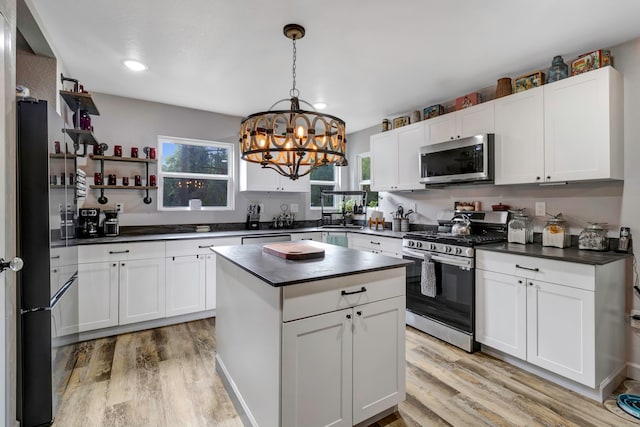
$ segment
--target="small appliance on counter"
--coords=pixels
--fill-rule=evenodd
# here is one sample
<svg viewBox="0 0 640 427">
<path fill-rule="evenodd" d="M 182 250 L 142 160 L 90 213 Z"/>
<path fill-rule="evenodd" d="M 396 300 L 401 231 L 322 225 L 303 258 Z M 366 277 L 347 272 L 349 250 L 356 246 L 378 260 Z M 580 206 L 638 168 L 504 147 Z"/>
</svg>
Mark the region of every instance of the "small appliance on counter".
<svg viewBox="0 0 640 427">
<path fill-rule="evenodd" d="M 110 237 L 114 237 L 119 235 L 119 231 L 118 210 L 104 210 L 105 218 L 103 224 L 103 232 L 105 236 Z"/>
<path fill-rule="evenodd" d="M 75 213 L 69 206 L 65 209 L 60 211 L 60 239 L 73 239 L 76 235 L 75 230 Z"/>
<path fill-rule="evenodd" d="M 99 233 L 99 226 L 100 208 L 79 208 L 78 227 L 78 231 L 77 235 L 81 238 L 89 238 L 98 237 Z"/>
<path fill-rule="evenodd" d="M 260 214 L 261 208 L 259 204 L 250 204 L 247 209 L 247 213 L 246 228 L 248 230 L 255 230 L 259 229 L 260 225 Z"/>
<path fill-rule="evenodd" d="M 620 235 L 616 252 L 628 253 L 631 246 L 632 237 L 630 231 L 630 227 L 620 227 Z"/>
</svg>

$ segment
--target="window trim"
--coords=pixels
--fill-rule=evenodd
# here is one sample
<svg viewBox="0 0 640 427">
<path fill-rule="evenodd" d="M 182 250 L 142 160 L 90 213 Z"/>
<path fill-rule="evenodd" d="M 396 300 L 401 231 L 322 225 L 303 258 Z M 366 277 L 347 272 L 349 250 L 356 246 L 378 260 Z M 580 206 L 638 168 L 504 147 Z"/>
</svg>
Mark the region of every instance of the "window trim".
<svg viewBox="0 0 640 427">
<path fill-rule="evenodd" d="M 157 200 L 157 210 L 169 212 L 189 212 L 212 211 L 231 211 L 235 210 L 235 144 L 227 142 L 204 140 L 199 139 L 158 135 L 156 144 L 158 153 L 156 166 L 158 179 Z M 213 174 L 170 172 L 162 172 L 163 157 L 162 146 L 163 141 L 177 144 L 225 148 L 228 152 L 228 174 Z M 199 210 L 191 210 L 188 206 L 184 207 L 164 207 L 164 197 L 163 199 L 164 177 L 227 180 L 227 206 L 204 206 Z"/>
<path fill-rule="evenodd" d="M 358 186 L 361 190 L 363 185 L 371 185 L 371 177 L 367 180 L 362 180 L 362 161 L 365 157 L 371 159 L 371 152 L 365 152 L 356 155 L 356 180 Z"/>
</svg>

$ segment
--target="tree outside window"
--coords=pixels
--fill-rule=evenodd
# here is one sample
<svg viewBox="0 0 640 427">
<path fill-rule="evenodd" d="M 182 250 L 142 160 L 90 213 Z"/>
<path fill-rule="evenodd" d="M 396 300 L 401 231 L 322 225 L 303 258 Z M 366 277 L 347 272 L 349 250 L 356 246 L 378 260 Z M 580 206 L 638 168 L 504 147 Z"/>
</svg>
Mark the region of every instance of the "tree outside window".
<svg viewBox="0 0 640 427">
<path fill-rule="evenodd" d="M 370 191 L 371 180 L 370 161 L 370 153 L 362 153 L 357 156 L 358 176 L 357 174 L 358 185 L 360 189 L 367 192 L 367 197 L 366 206 L 373 200 L 378 201 L 378 192 L 374 192 Z"/>
<path fill-rule="evenodd" d="M 159 136 L 158 140 L 160 168 L 158 173 L 160 186 L 159 209 L 170 210 L 184 210 L 189 209 L 189 199 L 201 199 L 202 209 L 233 209 L 233 144 L 208 141 L 193 140 Z"/>
</svg>

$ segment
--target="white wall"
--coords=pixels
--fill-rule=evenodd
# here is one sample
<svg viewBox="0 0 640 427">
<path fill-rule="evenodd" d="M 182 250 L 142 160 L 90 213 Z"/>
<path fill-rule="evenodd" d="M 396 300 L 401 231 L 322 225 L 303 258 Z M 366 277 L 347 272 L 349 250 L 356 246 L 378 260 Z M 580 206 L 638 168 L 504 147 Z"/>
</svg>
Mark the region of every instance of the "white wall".
<svg viewBox="0 0 640 427">
<path fill-rule="evenodd" d="M 615 67 L 624 74 L 625 112 L 625 182 L 577 183 L 564 186 L 542 187 L 534 185 L 500 186 L 486 185 L 451 187 L 444 189 L 394 193 L 382 193 L 381 208 L 387 219 L 398 204 L 402 203 L 405 209 L 412 208 L 419 213 L 412 218 L 412 223 L 436 224 L 435 215 L 440 209 L 452 209 L 456 200 L 480 200 L 484 209 L 490 210 L 492 204 L 503 203 L 519 208 L 527 208 L 528 212 L 533 213 L 536 201 L 546 201 L 546 210 L 550 213 L 562 212 L 570 224 L 572 233 L 577 234 L 589 221 L 608 222 L 610 236 L 617 237 L 621 226 L 629 226 L 636 239 L 640 238 L 640 119 L 640 38 L 611 48 Z M 377 125 L 349 136 L 349 161 L 354 162 L 358 153 L 369 151 L 369 137 L 373 134 L 380 132 L 381 126 Z M 628 329 L 629 375 L 640 380 L 640 332 Z M 627 302 L 628 309 L 640 309 L 640 298 L 632 293 L 633 277 L 630 267 L 627 282 L 628 293 Z M 537 217 L 535 221 L 536 231 L 540 231 L 545 219 Z M 540 63 L 541 70 L 548 67 Z M 353 183 L 355 178 L 352 172 L 351 177 Z M 458 94 L 451 93 L 452 99 Z"/>
<path fill-rule="evenodd" d="M 123 155 L 128 156 L 132 146 L 138 147 L 142 157 L 142 148 L 146 146 L 156 146 L 158 135 L 235 143 L 235 166 L 237 171 L 239 159 L 237 145 L 241 117 L 239 117 L 98 93 L 93 93 L 94 100 L 100 112 L 100 116 L 92 116 L 92 123 L 96 139 L 109 145 L 108 155 L 112 155 L 114 145 L 123 145 Z M 96 190 L 89 190 L 89 194 L 83 205 L 111 209 L 115 208 L 115 203 L 124 203 L 125 212 L 120 218 L 120 225 L 185 224 L 229 222 L 243 222 L 246 218 L 247 205 L 253 202 L 263 203 L 266 207 L 260 219 L 267 222 L 274 216 L 280 214 L 280 205 L 295 203 L 299 205 L 300 212 L 296 216 L 296 220 L 320 218 L 319 212 L 309 210 L 309 195 L 297 193 L 285 194 L 281 193 L 235 192 L 235 209 L 230 211 L 190 211 L 176 212 L 158 211 L 157 207 L 158 191 L 151 191 L 150 197 L 154 200 L 150 205 L 145 205 L 142 200 L 144 196 L 142 191 L 108 191 L 104 194 L 109 200 L 106 205 L 99 205 L 97 201 L 99 194 Z M 142 165 L 126 163 L 105 162 L 105 174 L 114 173 L 120 178 L 124 174 L 131 177 L 138 173 L 144 175 Z M 87 172 L 87 177 L 92 180 L 94 171 L 99 171 L 99 162 L 81 158 L 78 165 Z M 149 172 L 157 174 L 157 170 L 152 166 Z M 84 89 L 91 91 L 90 86 Z"/>
</svg>

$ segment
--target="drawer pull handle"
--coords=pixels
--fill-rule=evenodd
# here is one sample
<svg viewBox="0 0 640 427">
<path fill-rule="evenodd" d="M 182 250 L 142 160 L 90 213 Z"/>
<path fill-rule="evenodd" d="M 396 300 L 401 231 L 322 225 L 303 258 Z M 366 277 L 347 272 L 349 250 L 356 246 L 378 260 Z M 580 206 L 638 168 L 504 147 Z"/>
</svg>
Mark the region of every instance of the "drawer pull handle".
<svg viewBox="0 0 640 427">
<path fill-rule="evenodd" d="M 51 259 L 60 259 L 60 255 L 55 255 L 57 256 L 51 256 Z"/>
<path fill-rule="evenodd" d="M 379 245 L 382 243 L 378 242 L 370 241 L 371 244 Z"/>
<path fill-rule="evenodd" d="M 358 311 L 355 313 L 359 316 L 362 316 L 362 311 Z"/>
<path fill-rule="evenodd" d="M 341 296 L 350 295 L 366 292 L 366 287 L 362 286 L 360 289 L 360 290 L 348 292 L 344 290 L 341 291 Z"/>
<path fill-rule="evenodd" d="M 514 266 L 517 268 L 526 270 L 531 271 L 538 272 L 540 271 L 539 268 L 532 268 L 521 266 L 517 264 Z"/>
<path fill-rule="evenodd" d="M 346 317 L 347 319 L 351 319 L 351 314 L 347 314 Z"/>
<path fill-rule="evenodd" d="M 214 245 L 199 245 L 198 248 L 202 249 L 206 248 L 210 248 Z"/>
<path fill-rule="evenodd" d="M 125 251 L 109 251 L 109 254 L 119 254 L 127 253 L 131 252 L 128 250 L 123 250 Z"/>
</svg>

